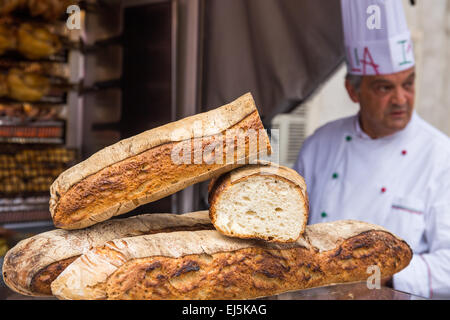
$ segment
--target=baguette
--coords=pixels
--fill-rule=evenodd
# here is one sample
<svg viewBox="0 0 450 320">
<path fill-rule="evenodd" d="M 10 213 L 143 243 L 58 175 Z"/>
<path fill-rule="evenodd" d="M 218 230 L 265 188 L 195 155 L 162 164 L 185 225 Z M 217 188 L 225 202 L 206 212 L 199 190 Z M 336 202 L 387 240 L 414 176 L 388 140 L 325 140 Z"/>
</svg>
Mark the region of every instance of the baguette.
<svg viewBox="0 0 450 320">
<path fill-rule="evenodd" d="M 148 235 L 114 240 L 92 249 L 77 259 L 58 276 L 51 286 L 53 294 L 60 299 L 245 299 L 277 294 L 282 292 L 338 283 L 361 281 L 368 279 L 367 267 L 376 264 L 380 269 L 382 277 L 390 276 L 406 267 L 412 257 L 412 252 L 407 243 L 379 226 L 351 220 L 344 220 L 307 226 L 305 234 L 294 243 L 279 244 L 262 241 L 226 237 L 215 230 L 209 230 Z"/>
<path fill-rule="evenodd" d="M 172 232 L 182 230 L 202 230 L 213 229 L 208 216 L 208 211 L 201 211 L 182 215 L 168 214 L 148 214 L 122 219 L 116 219 L 98 224 L 87 229 L 70 231 L 58 229 L 36 235 L 30 238 L 23 240 L 7 252 L 3 265 L 3 280 L 13 290 L 24 295 L 41 296 L 51 295 L 50 284 L 66 267 L 82 254 L 92 248 L 114 239 L 163 232 Z"/>
<path fill-rule="evenodd" d="M 231 171 L 212 181 L 209 187 L 210 218 L 216 229 L 224 235 L 241 238 L 252 238 L 274 242 L 295 242 L 304 231 L 307 223 L 309 207 L 305 181 L 295 170 L 282 166 L 276 166 L 270 163 L 245 166 Z"/>
<path fill-rule="evenodd" d="M 84 161 L 63 172 L 53 183 L 50 188 L 50 211 L 56 227 L 66 229 L 77 229 L 86 227 L 132 210 L 138 206 L 163 198 L 196 183 L 204 181 L 250 162 L 261 155 L 270 154 L 270 143 L 261 121 L 252 96 L 248 93 L 227 105 L 150 130 L 102 149 Z M 254 140 L 248 136 L 252 133 Z"/>
</svg>

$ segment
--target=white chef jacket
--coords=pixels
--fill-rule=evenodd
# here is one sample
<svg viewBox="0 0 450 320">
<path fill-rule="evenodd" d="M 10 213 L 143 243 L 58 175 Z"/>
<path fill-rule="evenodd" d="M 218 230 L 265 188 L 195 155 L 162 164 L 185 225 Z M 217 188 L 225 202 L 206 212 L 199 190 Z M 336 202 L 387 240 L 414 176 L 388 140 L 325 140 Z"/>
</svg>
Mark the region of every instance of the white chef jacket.
<svg viewBox="0 0 450 320">
<path fill-rule="evenodd" d="M 294 169 L 305 177 L 310 203 L 310 211 L 309 224 L 346 219 L 360 220 L 380 225 L 407 241 L 414 253 L 409 266 L 392 277 L 395 289 L 430 298 L 450 298 L 450 138 L 427 123 L 414 112 L 411 120 L 406 128 L 390 136 L 377 139 L 372 139 L 361 130 L 357 115 L 331 122 L 321 127 L 304 142 Z"/>
</svg>

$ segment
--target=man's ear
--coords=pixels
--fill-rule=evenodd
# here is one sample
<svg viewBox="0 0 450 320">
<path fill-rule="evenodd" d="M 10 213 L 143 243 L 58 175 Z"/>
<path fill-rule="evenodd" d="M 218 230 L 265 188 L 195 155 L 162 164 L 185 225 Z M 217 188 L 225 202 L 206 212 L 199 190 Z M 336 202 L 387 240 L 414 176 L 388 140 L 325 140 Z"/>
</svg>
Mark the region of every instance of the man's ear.
<svg viewBox="0 0 450 320">
<path fill-rule="evenodd" d="M 361 102 L 359 100 L 359 94 L 357 89 L 347 80 L 345 80 L 345 87 L 348 93 L 350 98 L 353 102 L 357 103 Z"/>
</svg>

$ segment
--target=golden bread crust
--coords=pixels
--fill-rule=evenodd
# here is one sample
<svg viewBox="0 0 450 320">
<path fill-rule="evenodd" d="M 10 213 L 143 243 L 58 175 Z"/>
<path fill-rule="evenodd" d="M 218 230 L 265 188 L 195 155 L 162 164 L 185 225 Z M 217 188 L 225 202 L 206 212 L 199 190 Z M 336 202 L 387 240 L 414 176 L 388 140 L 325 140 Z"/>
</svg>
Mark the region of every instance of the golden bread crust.
<svg viewBox="0 0 450 320">
<path fill-rule="evenodd" d="M 106 292 L 108 299 L 195 299 L 248 299 L 272 295 L 293 290 L 304 289 L 338 283 L 365 281 L 369 276 L 366 271 L 370 265 L 379 265 L 383 277 L 391 276 L 405 267 L 411 259 L 411 253 L 406 244 L 381 231 L 370 231 L 343 241 L 336 249 L 319 253 L 313 250 L 301 247 L 288 249 L 268 250 L 261 248 L 247 248 L 229 252 L 221 252 L 210 255 L 190 255 L 177 258 L 155 257 L 131 260 L 124 264 L 106 281 Z"/>
<path fill-rule="evenodd" d="M 249 158 L 253 157 L 262 152 L 270 153 L 270 143 L 255 106 L 252 104 L 254 110 L 242 119 L 227 129 L 236 130 L 235 139 L 228 141 L 226 134 L 221 132 L 211 136 L 193 138 L 179 142 L 166 142 L 104 167 L 88 176 L 84 176 L 68 188 L 60 188 L 57 180 L 52 186 L 50 208 L 55 226 L 64 229 L 80 229 L 130 211 L 140 205 L 160 199 L 192 185 L 241 166 L 249 162 Z M 202 151 L 216 142 L 221 143 L 223 147 L 223 161 L 213 161 L 209 164 L 202 159 L 201 163 L 184 164 L 176 163 L 172 160 L 172 151 L 186 143 L 191 147 L 200 144 Z M 262 136 L 263 145 L 258 144 L 258 150 L 253 150 L 245 137 L 247 130 L 255 130 L 257 134 Z M 226 158 L 230 152 L 234 152 L 234 162 Z M 92 163 L 90 158 L 83 163 Z M 110 156 L 102 150 L 104 157 Z M 190 157 L 194 157 L 193 150 Z M 244 109 L 248 112 L 249 106 Z"/>
<path fill-rule="evenodd" d="M 274 294 L 281 292 L 337 282 L 360 281 L 363 276 L 367 279 L 366 268 L 371 264 L 377 265 L 381 268 L 382 276 L 388 276 L 406 267 L 412 256 L 412 252 L 406 242 L 379 226 L 359 221 L 344 220 L 307 226 L 305 233 L 294 243 L 281 244 L 255 240 L 250 240 L 227 237 L 214 230 L 147 235 L 120 239 L 110 241 L 85 253 L 64 270 L 51 286 L 53 294 L 61 299 L 107 299 L 111 298 L 182 299 L 244 298 Z M 302 265 L 308 261 L 311 266 L 318 265 L 323 272 L 312 273 L 311 278 L 317 277 L 318 281 L 311 281 L 302 270 Z M 285 257 L 262 264 L 261 256 Z M 178 291 L 171 287 L 176 281 L 180 287 L 193 289 Z M 289 269 L 279 271 L 279 263 L 284 263 Z M 281 279 L 275 286 L 271 286 L 277 277 Z M 143 269 L 149 271 L 149 278 L 143 273 Z M 250 279 L 255 288 L 248 287 Z M 229 289 L 233 292 L 233 296 L 225 292 Z M 282 272 L 276 277 L 270 275 Z M 278 266 L 275 268 L 270 267 L 274 263 Z M 260 276 L 266 274 L 266 279 Z"/>
<path fill-rule="evenodd" d="M 69 231 L 60 229 L 42 233 L 21 241 L 14 247 L 9 250 L 5 256 L 2 271 L 5 283 L 13 290 L 25 295 L 42 296 L 51 295 L 50 285 L 66 267 L 82 254 L 92 248 L 103 244 L 108 241 L 119 238 L 164 232 L 204 230 L 210 230 L 214 228 L 209 219 L 207 210 L 180 215 L 170 214 L 146 214 L 128 218 L 110 220 L 82 230 Z"/>
</svg>

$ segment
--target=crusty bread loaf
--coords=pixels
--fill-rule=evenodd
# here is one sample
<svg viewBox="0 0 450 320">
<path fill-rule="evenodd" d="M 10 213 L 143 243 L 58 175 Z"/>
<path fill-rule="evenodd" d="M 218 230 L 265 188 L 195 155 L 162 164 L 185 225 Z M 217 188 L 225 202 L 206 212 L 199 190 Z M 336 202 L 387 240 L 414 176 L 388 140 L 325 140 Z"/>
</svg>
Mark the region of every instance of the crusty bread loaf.
<svg viewBox="0 0 450 320">
<path fill-rule="evenodd" d="M 248 93 L 231 103 L 211 111 L 195 115 L 145 132 L 117 143 L 99 151 L 87 159 L 62 173 L 51 186 L 50 210 L 55 226 L 64 229 L 79 229 L 130 211 L 140 205 L 160 199 L 185 188 L 190 185 L 206 180 L 253 161 L 260 154 L 270 154 L 270 143 L 261 121 L 252 96 Z"/>
<path fill-rule="evenodd" d="M 4 282 L 13 290 L 25 295 L 43 296 L 51 294 L 50 284 L 65 268 L 83 253 L 94 247 L 99 246 L 110 240 L 125 237 L 137 236 L 162 232 L 171 232 L 183 230 L 201 230 L 214 229 L 208 216 L 208 210 L 179 215 L 173 214 L 148 214 L 122 219 L 113 219 L 82 230 L 67 231 L 59 229 L 39 234 L 27 239 L 23 240 L 7 252 L 4 261 L 2 270 Z"/>
<path fill-rule="evenodd" d="M 269 163 L 245 166 L 231 171 L 212 181 L 209 187 L 210 218 L 216 229 L 225 235 L 240 238 L 252 238 L 275 242 L 295 242 L 304 231 L 307 223 L 309 207 L 305 181 L 297 172 L 289 168 Z"/>
<path fill-rule="evenodd" d="M 53 294 L 61 299 L 244 299 L 277 294 L 282 292 L 346 282 L 362 281 L 368 279 L 367 266 L 376 265 L 380 268 L 382 278 L 390 276 L 406 267 L 412 257 L 412 252 L 407 243 L 379 226 L 357 221 L 346 220 L 307 226 L 305 233 L 295 243 L 279 244 L 262 241 L 227 237 L 214 230 L 157 234 L 118 239 L 92 249 L 77 259 L 58 276 L 51 286 Z"/>
</svg>

